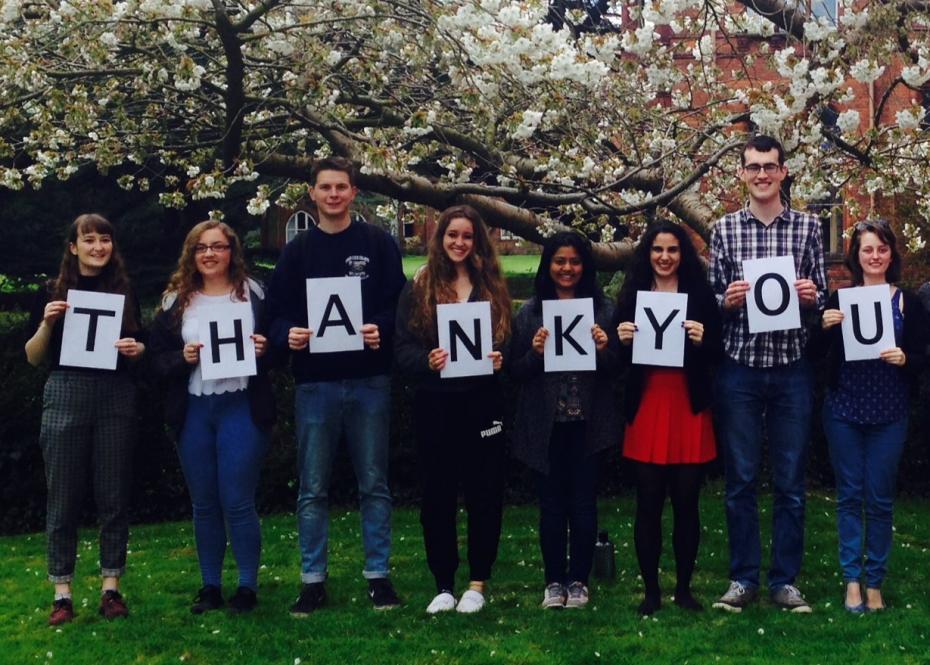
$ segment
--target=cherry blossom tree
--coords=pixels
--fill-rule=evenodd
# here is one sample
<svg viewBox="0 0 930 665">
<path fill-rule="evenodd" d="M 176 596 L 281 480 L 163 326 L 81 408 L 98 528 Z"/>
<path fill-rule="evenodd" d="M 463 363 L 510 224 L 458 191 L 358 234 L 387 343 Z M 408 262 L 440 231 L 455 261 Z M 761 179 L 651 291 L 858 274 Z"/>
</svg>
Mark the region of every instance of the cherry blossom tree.
<svg viewBox="0 0 930 665">
<path fill-rule="evenodd" d="M 324 154 L 346 155 L 361 164 L 361 187 L 395 199 L 440 208 L 457 201 L 473 204 L 494 224 L 536 241 L 563 226 L 576 227 L 598 239 L 596 255 L 603 266 L 621 266 L 631 251 L 628 242 L 611 242 L 616 224 L 635 223 L 656 213 L 674 216 L 703 236 L 726 206 L 739 203 L 738 149 L 751 125 L 780 137 L 789 150 L 795 205 L 824 200 L 852 187 L 868 202 L 878 196 L 909 195 L 923 211 L 930 208 L 928 138 L 921 99 L 930 69 L 930 4 L 920 0 L 840 1 L 839 20 L 812 17 L 803 4 L 781 0 L 645 0 L 641 3 L 600 2 L 595 13 L 585 3 L 528 0 L 0 0 L 0 185 L 14 189 L 68 177 L 92 165 L 128 189 L 157 188 L 164 205 L 182 207 L 190 200 L 221 199 L 233 183 L 250 183 L 255 190 L 247 211 L 258 216 L 273 202 L 289 205 L 304 194 L 309 164 Z M 921 243 L 918 225 L 908 225 L 912 247 Z"/>
</svg>

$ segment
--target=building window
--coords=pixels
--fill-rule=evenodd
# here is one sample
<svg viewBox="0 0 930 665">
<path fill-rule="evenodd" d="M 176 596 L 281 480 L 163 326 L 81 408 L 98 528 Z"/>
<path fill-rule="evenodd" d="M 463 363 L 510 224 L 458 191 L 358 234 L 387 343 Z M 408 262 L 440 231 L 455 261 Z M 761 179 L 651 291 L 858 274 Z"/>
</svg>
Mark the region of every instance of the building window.
<svg viewBox="0 0 930 665">
<path fill-rule="evenodd" d="M 825 257 L 842 257 L 844 253 L 844 204 L 842 200 L 838 199 L 811 204 L 808 208 L 810 212 L 819 216 L 821 223 Z"/>
<path fill-rule="evenodd" d="M 286 224 L 285 233 L 286 237 L 285 240 L 287 244 L 300 233 L 309 229 L 311 225 L 316 225 L 313 217 L 307 212 L 303 210 L 298 210 L 290 216 Z"/>
</svg>

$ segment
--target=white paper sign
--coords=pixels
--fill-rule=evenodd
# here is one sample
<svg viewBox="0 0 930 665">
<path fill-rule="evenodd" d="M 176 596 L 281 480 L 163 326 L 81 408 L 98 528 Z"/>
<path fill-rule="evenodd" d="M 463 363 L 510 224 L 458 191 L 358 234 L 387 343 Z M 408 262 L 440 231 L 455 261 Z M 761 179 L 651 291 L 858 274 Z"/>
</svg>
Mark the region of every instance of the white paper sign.
<svg viewBox="0 0 930 665">
<path fill-rule="evenodd" d="M 672 367 L 682 367 L 684 363 L 685 332 L 682 325 L 686 317 L 688 296 L 684 293 L 677 293 L 638 291 L 634 322 L 637 327 L 633 340 L 632 361 L 635 364 Z"/>
<path fill-rule="evenodd" d="M 543 325 L 549 332 L 544 349 L 544 368 L 546 372 L 573 371 L 592 371 L 596 369 L 596 348 L 591 332 L 594 322 L 593 298 L 589 298 L 548 300 L 542 302 Z"/>
<path fill-rule="evenodd" d="M 841 325 L 846 361 L 874 359 L 879 358 L 881 351 L 896 347 L 894 332 L 890 290 L 887 284 L 864 287 L 846 288 L 838 290 L 839 308 L 845 315 Z"/>
<path fill-rule="evenodd" d="M 203 380 L 210 380 L 251 376 L 257 374 L 254 339 L 250 338 L 254 330 L 254 323 L 251 305 L 247 302 L 197 307 L 197 315 L 200 341 L 203 345 L 200 351 L 200 365 Z"/>
<path fill-rule="evenodd" d="M 309 353 L 323 353 L 364 350 L 364 342 L 360 329 L 363 324 L 361 277 L 307 278 L 308 326 L 312 332 L 309 345 Z"/>
<path fill-rule="evenodd" d="M 440 374 L 441 378 L 452 378 L 493 374 L 493 361 L 488 357 L 493 349 L 490 303 L 486 301 L 437 305 L 437 321 L 439 346 L 448 352 L 446 364 Z"/>
<path fill-rule="evenodd" d="M 746 297 L 749 333 L 757 333 L 801 328 L 799 299 L 793 283 L 797 280 L 794 261 L 790 255 L 769 258 L 743 260 L 743 269 L 745 278 L 751 285 Z"/>
<path fill-rule="evenodd" d="M 117 365 L 118 351 L 114 345 L 120 336 L 125 299 L 125 295 L 76 290 L 68 290 L 67 298 L 68 306 L 64 317 L 62 343 L 59 363 L 64 366 L 82 367 L 115 370 Z"/>
</svg>

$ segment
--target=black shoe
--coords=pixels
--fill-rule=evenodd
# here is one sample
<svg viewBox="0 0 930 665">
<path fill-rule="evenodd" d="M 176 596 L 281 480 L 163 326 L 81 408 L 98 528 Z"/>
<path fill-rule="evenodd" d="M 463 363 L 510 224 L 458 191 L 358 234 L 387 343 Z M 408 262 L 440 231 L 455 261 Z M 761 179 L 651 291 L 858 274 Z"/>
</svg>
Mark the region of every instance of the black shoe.
<svg viewBox="0 0 930 665">
<path fill-rule="evenodd" d="M 225 604 L 219 587 L 212 585 L 206 585 L 200 589 L 195 597 L 194 602 L 190 610 L 192 614 L 201 614 L 205 612 L 219 609 Z"/>
<path fill-rule="evenodd" d="M 257 596 L 255 591 L 247 587 L 239 586 L 234 594 L 228 601 L 230 611 L 233 613 L 247 613 L 254 609 L 257 604 Z"/>
<path fill-rule="evenodd" d="M 304 584 L 297 600 L 290 608 L 290 614 L 295 617 L 301 618 L 309 616 L 312 612 L 318 609 L 324 605 L 326 600 L 325 586 L 321 581 L 317 583 L 312 583 Z"/>
<path fill-rule="evenodd" d="M 369 595 L 376 610 L 381 610 L 392 609 L 401 605 L 400 601 L 389 579 L 387 578 L 376 578 L 369 580 Z"/>
</svg>

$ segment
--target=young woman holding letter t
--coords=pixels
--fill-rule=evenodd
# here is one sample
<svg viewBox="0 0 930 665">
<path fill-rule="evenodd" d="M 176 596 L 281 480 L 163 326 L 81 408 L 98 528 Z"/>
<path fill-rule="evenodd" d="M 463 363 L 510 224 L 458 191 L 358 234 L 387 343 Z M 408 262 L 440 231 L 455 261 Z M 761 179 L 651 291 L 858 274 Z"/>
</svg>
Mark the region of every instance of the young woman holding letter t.
<svg viewBox="0 0 930 665">
<path fill-rule="evenodd" d="M 661 608 L 658 566 L 662 543 L 661 516 L 667 492 L 670 496 L 674 512 L 673 542 L 677 579 L 674 602 L 689 611 L 703 608 L 692 595 L 690 584 L 698 549 L 700 530 L 698 503 L 704 465 L 717 455 L 711 415 L 710 366 L 722 356 L 721 323 L 716 302 L 690 238 L 681 226 L 663 220 L 650 227 L 639 241 L 618 298 L 617 315 L 622 362 L 632 363 L 631 349 L 637 330 L 634 320 L 638 291 L 688 293 L 683 368 L 630 365 L 625 387 L 625 412 L 627 423 L 622 453 L 632 461 L 635 470 L 637 498 L 634 538 L 637 556 L 645 588 L 645 596 L 637 611 L 648 616 Z"/>
<path fill-rule="evenodd" d="M 818 341 L 819 345 L 827 344 L 828 387 L 822 414 L 837 486 L 837 526 L 839 534 L 839 557 L 846 589 L 844 607 L 853 614 L 884 609 L 881 588 L 892 543 L 892 518 L 897 468 L 907 435 L 910 392 L 925 361 L 928 321 L 924 310 L 916 296 L 895 286 L 901 272 L 901 257 L 897 250 L 895 235 L 886 220 L 874 220 L 855 224 L 846 259 L 855 286 L 886 285 L 890 289 L 895 346 L 881 350 L 878 360 L 844 361 L 844 348 L 840 324 L 845 317 L 839 306 L 838 291 L 832 294 L 822 315 L 822 335 Z M 864 572 L 867 595 L 863 598 L 860 583 Z M 865 531 L 865 565 L 861 562 Z M 863 502 L 865 509 L 866 524 L 863 530 Z"/>
<path fill-rule="evenodd" d="M 100 521 L 100 563 L 102 579 L 102 595 L 99 612 L 108 619 L 128 616 L 128 610 L 119 590 L 119 579 L 125 571 L 129 524 L 128 511 L 136 391 L 128 372 L 127 360 L 136 360 L 144 353 L 139 310 L 114 239 L 114 230 L 109 221 L 97 214 L 82 214 L 72 223 L 67 236 L 59 274 L 40 295 L 29 322 L 36 331 L 25 345 L 27 361 L 35 366 L 48 361 L 51 371 L 44 390 L 40 444 L 44 458 L 47 489 L 48 578 L 55 584 L 55 598 L 48 624 L 59 625 L 73 620 L 72 587 L 77 551 L 77 528 L 83 504 L 88 466 L 92 468 L 95 501 Z M 120 334 L 116 344 L 119 356 L 115 371 L 64 366 L 59 363 L 68 293 L 69 289 L 126 295 Z"/>
</svg>

